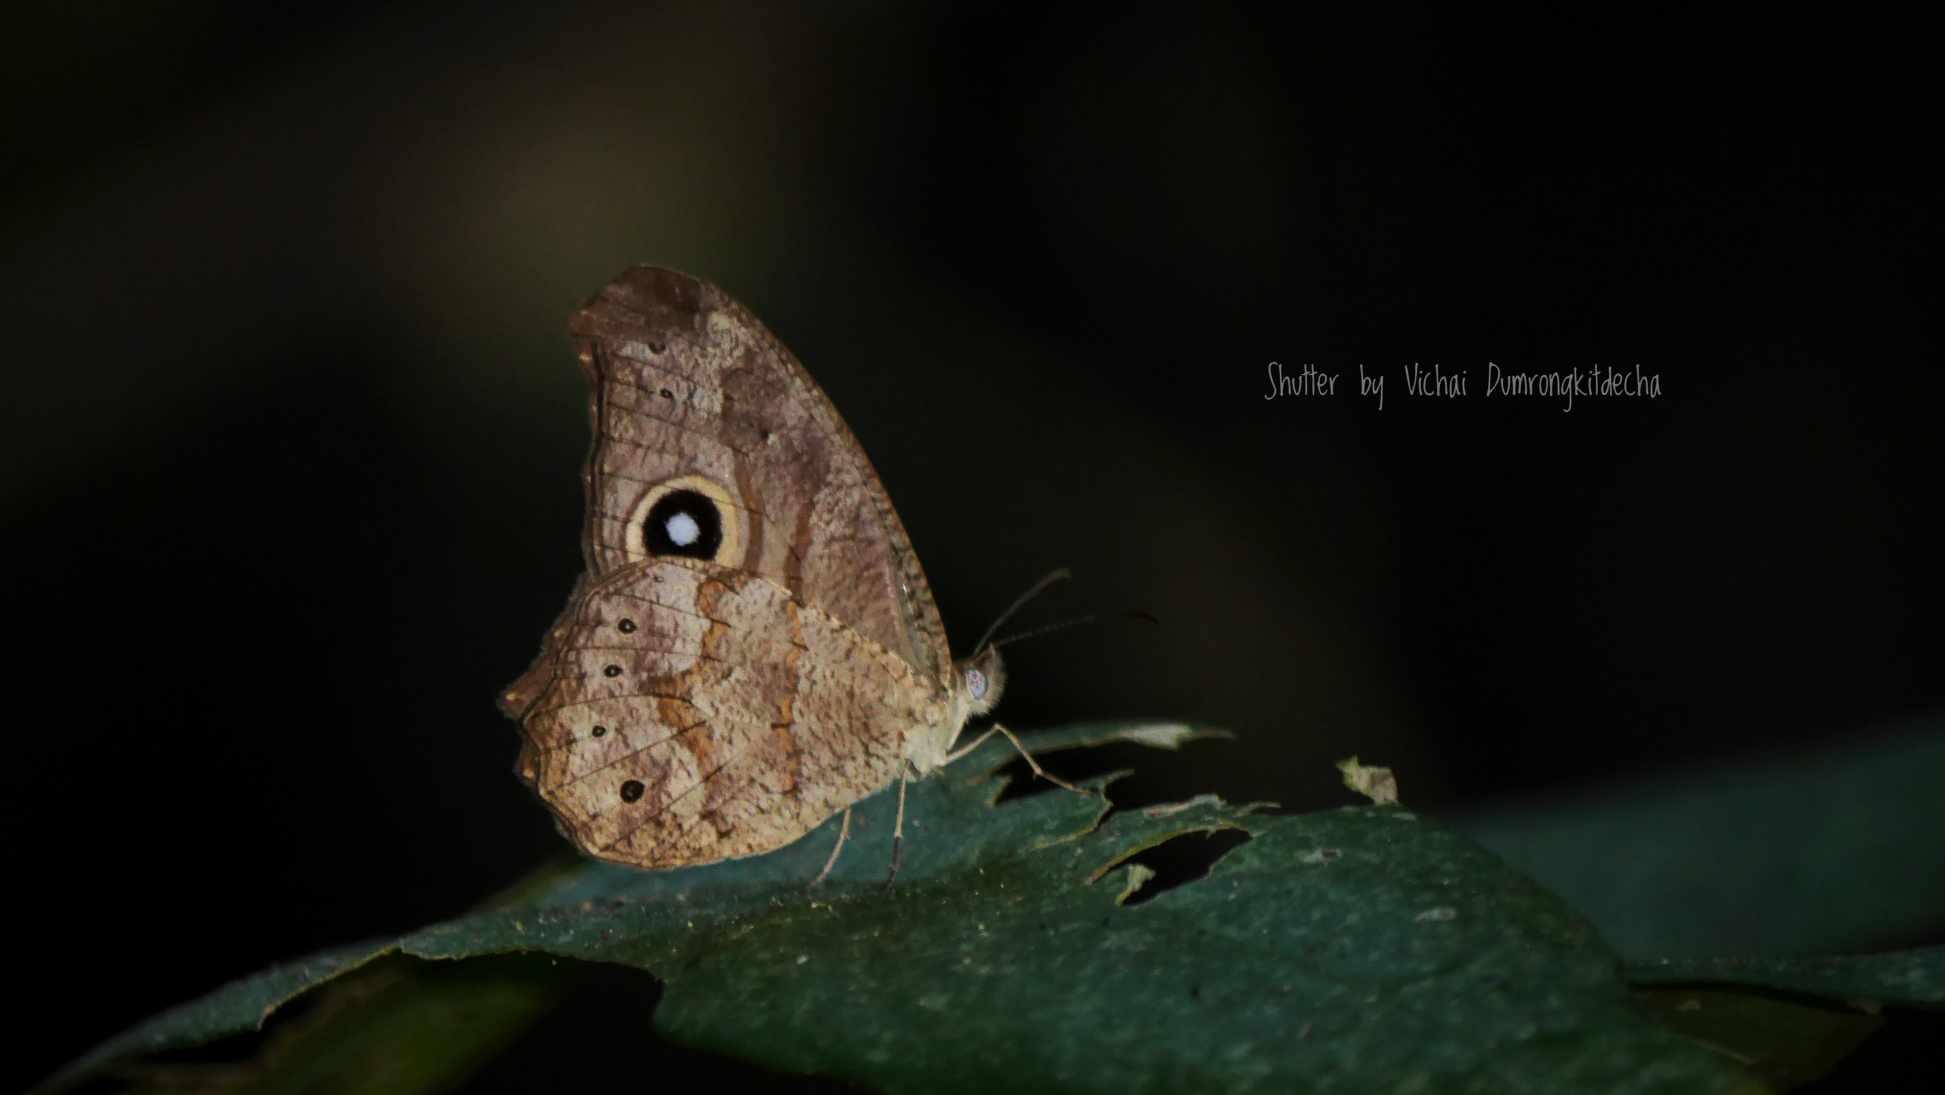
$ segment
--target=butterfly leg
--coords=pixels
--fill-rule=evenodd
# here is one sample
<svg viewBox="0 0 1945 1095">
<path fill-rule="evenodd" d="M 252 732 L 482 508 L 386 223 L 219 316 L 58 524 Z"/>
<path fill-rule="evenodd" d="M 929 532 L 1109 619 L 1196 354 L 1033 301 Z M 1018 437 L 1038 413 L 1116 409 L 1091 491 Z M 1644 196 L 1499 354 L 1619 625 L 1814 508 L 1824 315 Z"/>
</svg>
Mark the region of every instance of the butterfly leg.
<svg viewBox="0 0 1945 1095">
<path fill-rule="evenodd" d="M 890 868 L 885 885 L 890 886 L 900 868 L 902 849 L 902 829 L 905 812 L 908 772 L 901 772 L 899 784 L 899 794 L 894 831 Z"/>
<path fill-rule="evenodd" d="M 950 764 L 975 750 L 1000 729 L 995 725 L 982 732 L 972 741 L 948 753 L 941 764 Z"/>
<path fill-rule="evenodd" d="M 852 817 L 851 807 L 845 807 L 837 840 L 826 862 L 814 880 L 810 883 L 810 887 L 817 887 L 823 883 L 832 870 L 847 839 Z"/>
<path fill-rule="evenodd" d="M 1091 790 L 1077 786 L 1047 772 L 1042 768 L 1013 732 L 996 722 L 989 732 L 997 731 L 1004 735 L 1026 761 L 1035 775 L 1069 791 L 1082 794 L 1093 794 Z"/>
</svg>

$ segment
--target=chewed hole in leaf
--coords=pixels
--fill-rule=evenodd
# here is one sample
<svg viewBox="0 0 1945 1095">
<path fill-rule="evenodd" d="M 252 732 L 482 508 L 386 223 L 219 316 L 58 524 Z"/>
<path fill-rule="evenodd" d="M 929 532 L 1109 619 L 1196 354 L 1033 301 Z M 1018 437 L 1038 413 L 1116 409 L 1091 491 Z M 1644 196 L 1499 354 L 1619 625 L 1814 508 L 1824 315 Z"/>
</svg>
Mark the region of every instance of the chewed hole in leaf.
<svg viewBox="0 0 1945 1095">
<path fill-rule="evenodd" d="M 1138 875 L 1148 871 L 1144 879 L 1129 879 L 1131 892 L 1125 891 L 1120 904 L 1131 906 L 1142 904 L 1168 891 L 1206 877 L 1219 859 L 1251 839 L 1248 833 L 1239 829 L 1223 828 L 1210 831 L 1199 831 L 1181 834 L 1131 856 L 1117 864 L 1117 870 Z"/>
</svg>

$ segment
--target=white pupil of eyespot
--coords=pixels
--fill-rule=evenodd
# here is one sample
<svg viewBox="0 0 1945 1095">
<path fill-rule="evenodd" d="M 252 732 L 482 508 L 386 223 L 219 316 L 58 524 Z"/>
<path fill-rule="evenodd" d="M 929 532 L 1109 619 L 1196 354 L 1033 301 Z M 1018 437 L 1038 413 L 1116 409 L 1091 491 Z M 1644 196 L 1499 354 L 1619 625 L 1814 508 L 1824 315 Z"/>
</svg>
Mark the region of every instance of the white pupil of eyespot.
<svg viewBox="0 0 1945 1095">
<path fill-rule="evenodd" d="M 967 684 L 972 697 L 976 699 L 982 698 L 986 690 L 986 679 L 981 671 L 975 669 L 967 671 L 966 676 Z"/>
<path fill-rule="evenodd" d="M 700 535 L 700 528 L 696 520 L 688 513 L 678 513 L 668 518 L 665 528 L 670 542 L 677 546 L 687 546 L 696 542 Z"/>
</svg>

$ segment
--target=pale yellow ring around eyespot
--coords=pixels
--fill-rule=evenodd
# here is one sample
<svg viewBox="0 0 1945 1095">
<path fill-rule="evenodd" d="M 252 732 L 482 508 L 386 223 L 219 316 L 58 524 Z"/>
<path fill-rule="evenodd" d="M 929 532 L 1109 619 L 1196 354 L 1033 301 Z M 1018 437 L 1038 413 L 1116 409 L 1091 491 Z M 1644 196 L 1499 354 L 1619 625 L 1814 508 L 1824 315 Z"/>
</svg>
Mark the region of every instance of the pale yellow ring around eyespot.
<svg viewBox="0 0 1945 1095">
<path fill-rule="evenodd" d="M 733 568 L 742 566 L 744 553 L 743 512 L 740 503 L 722 484 L 703 476 L 691 474 L 664 481 L 650 488 L 634 506 L 626 526 L 624 547 L 629 562 L 638 562 L 651 557 L 644 540 L 644 523 L 653 506 L 665 495 L 673 491 L 692 490 L 709 498 L 716 504 L 722 525 L 722 541 L 712 561 Z"/>
</svg>

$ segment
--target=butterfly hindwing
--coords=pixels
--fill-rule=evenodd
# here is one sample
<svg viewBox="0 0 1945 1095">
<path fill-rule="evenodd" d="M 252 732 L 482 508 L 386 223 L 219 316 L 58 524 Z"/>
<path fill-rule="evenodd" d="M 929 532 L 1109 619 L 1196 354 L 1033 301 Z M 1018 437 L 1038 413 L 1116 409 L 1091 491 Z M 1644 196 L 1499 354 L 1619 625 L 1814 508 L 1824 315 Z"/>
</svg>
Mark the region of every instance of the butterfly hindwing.
<svg viewBox="0 0 1945 1095">
<path fill-rule="evenodd" d="M 579 846 L 591 855 L 643 868 L 689 865 L 761 852 L 789 843 L 852 803 L 895 780 L 904 758 L 907 735 L 943 719 L 944 697 L 899 657 L 814 606 L 798 603 L 784 587 L 755 575 L 684 557 L 629 564 L 585 589 L 533 671 L 514 687 L 531 689 L 523 715 L 522 773 Z"/>
</svg>

